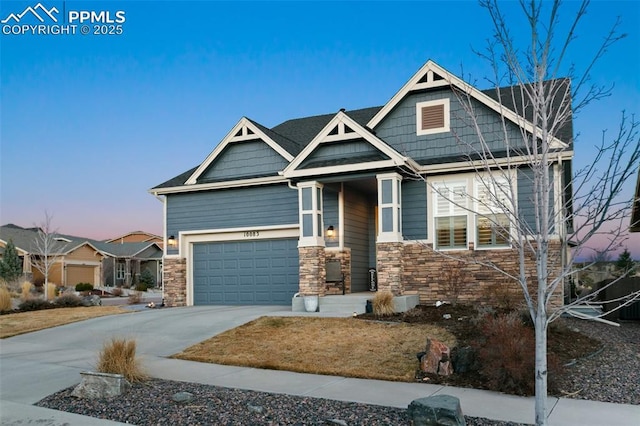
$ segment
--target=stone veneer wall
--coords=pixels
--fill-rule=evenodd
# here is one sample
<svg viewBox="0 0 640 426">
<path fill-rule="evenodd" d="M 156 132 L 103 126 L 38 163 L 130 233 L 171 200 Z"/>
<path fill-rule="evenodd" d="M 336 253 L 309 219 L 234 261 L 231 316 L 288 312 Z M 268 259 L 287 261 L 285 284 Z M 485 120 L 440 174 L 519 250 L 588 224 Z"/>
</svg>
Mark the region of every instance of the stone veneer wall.
<svg viewBox="0 0 640 426">
<path fill-rule="evenodd" d="M 182 258 L 165 258 L 163 261 L 164 285 L 164 295 L 163 295 L 166 306 L 173 307 L 182 306 L 186 306 L 186 259 Z"/>
<path fill-rule="evenodd" d="M 404 261 L 403 261 L 405 245 L 401 242 L 390 242 L 386 243 L 377 243 L 377 269 L 378 291 L 389 291 L 394 295 L 401 295 L 405 294 L 407 278 L 404 273 Z"/>
<path fill-rule="evenodd" d="M 347 248 L 341 251 L 339 250 L 325 249 L 325 261 L 333 260 L 337 260 L 341 262 L 341 270 L 344 278 L 345 294 L 351 294 L 351 249 Z M 342 295 L 342 286 L 338 283 L 326 283 L 326 294 L 331 295 Z"/>
<path fill-rule="evenodd" d="M 458 291 L 458 303 L 474 303 L 510 306 L 515 306 L 524 302 L 519 285 L 491 268 L 474 262 L 492 262 L 500 268 L 516 275 L 519 273 L 519 258 L 516 250 L 475 250 L 448 251 L 446 255 L 456 257 L 462 260 L 452 259 L 433 251 L 430 245 L 413 242 L 404 242 L 402 258 L 402 280 L 404 284 L 404 294 L 419 294 L 421 304 L 432 304 L 439 300 L 451 301 Z M 557 275 L 561 268 L 561 245 L 559 241 L 552 241 L 549 245 L 549 269 L 551 277 Z M 532 256 L 526 260 L 526 271 L 529 281 L 529 291 L 534 297 L 537 290 L 536 279 L 536 263 Z M 563 286 L 559 285 L 550 303 L 550 307 L 561 307 L 563 302 Z M 379 286 L 382 281 L 379 273 Z"/>
<path fill-rule="evenodd" d="M 303 295 L 317 295 L 324 296 L 326 290 L 325 247 L 316 246 L 310 247 L 299 247 L 299 292 Z"/>
</svg>

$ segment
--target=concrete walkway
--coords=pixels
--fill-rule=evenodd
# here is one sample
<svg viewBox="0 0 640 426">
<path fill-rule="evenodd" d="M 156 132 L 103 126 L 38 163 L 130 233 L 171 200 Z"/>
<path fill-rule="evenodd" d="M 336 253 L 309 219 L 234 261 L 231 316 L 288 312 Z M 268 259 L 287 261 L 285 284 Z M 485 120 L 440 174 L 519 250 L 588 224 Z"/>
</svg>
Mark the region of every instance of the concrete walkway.
<svg viewBox="0 0 640 426">
<path fill-rule="evenodd" d="M 449 394 L 459 398 L 465 415 L 492 419 L 529 423 L 534 421 L 534 399 L 500 394 L 495 392 L 417 383 L 402 383 L 305 374 L 216 365 L 169 359 L 167 357 L 195 343 L 263 315 L 293 315 L 286 307 L 197 307 L 147 310 L 100 318 L 0 340 L 0 424 L 5 425 L 37 424 L 42 425 L 105 425 L 117 423 L 36 407 L 30 405 L 50 394 L 78 383 L 80 379 L 79 371 L 90 370 L 104 341 L 112 336 L 136 338 L 140 355 L 144 358 L 148 371 L 153 377 L 260 391 L 324 398 L 406 408 L 413 399 L 438 394 Z M 605 403 L 558 398 L 549 398 L 549 423 L 553 425 L 640 425 L 640 406 Z"/>
</svg>

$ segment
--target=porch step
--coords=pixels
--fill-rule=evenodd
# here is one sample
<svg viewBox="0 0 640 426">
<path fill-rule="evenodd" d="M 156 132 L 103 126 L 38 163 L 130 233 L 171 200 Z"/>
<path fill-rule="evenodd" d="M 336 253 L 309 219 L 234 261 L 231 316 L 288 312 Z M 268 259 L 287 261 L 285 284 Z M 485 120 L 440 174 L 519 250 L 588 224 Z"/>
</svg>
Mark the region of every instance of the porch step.
<svg viewBox="0 0 640 426">
<path fill-rule="evenodd" d="M 577 305 L 570 308 L 569 311 L 579 313 L 577 314 L 593 317 L 600 316 L 603 312 L 602 305 L 597 305 L 583 304 L 581 305 Z"/>
<path fill-rule="evenodd" d="M 365 293 L 359 293 L 344 295 L 328 295 L 319 298 L 319 312 L 326 313 L 332 313 L 346 315 L 355 313 L 360 314 L 365 313 L 367 300 L 372 300 L 375 296 L 375 292 L 369 292 Z M 416 306 L 419 302 L 419 295 L 404 295 L 394 297 L 395 308 L 396 312 L 404 312 Z M 294 297 L 292 300 L 292 312 L 305 312 L 304 301 L 303 297 Z"/>
</svg>

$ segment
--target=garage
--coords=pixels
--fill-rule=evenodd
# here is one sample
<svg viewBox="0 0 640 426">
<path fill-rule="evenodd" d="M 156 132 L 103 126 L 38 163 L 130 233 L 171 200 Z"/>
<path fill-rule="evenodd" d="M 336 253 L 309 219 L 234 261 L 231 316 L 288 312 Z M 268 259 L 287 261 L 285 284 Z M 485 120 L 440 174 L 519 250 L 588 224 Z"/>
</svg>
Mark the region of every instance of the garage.
<svg viewBox="0 0 640 426">
<path fill-rule="evenodd" d="M 298 278 L 299 259 L 297 246 L 298 238 L 283 238 L 245 241 L 198 242 L 193 244 L 193 304 L 198 305 L 290 305 L 292 296 L 298 291 Z"/>
<path fill-rule="evenodd" d="M 66 285 L 72 287 L 79 283 L 89 283 L 95 286 L 95 272 L 96 268 L 95 266 L 79 265 L 66 265 Z"/>
</svg>

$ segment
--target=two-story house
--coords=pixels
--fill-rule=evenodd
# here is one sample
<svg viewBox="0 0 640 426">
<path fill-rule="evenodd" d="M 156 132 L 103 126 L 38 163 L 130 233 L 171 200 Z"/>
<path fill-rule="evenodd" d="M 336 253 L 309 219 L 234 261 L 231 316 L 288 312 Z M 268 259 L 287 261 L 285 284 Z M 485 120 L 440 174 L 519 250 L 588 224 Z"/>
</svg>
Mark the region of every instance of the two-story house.
<svg viewBox="0 0 640 426">
<path fill-rule="evenodd" d="M 512 286 L 492 268 L 481 266 L 479 260 L 517 271 L 519 262 L 512 246 L 509 217 L 502 212 L 487 215 L 488 204 L 477 205 L 489 188 L 465 146 L 473 146 L 478 137 L 475 125 L 481 128 L 486 145 L 507 170 L 492 187 L 507 185 L 517 196 L 517 208 L 526 217 L 533 201 L 531 171 L 526 161 L 505 150 L 505 136 L 516 143 L 533 127 L 525 113 L 518 114 L 511 95 L 499 104 L 495 90 L 480 91 L 431 61 L 426 62 L 385 105 L 289 120 L 269 128 L 243 116 L 199 165 L 149 190 L 163 200 L 165 236 L 164 276 L 165 300 L 170 305 L 247 304 L 290 304 L 295 293 L 321 295 L 364 292 L 369 290 L 370 269 L 377 269 L 377 290 L 389 290 L 395 295 L 417 295 L 423 304 L 447 298 L 447 271 L 456 269 L 464 280 L 460 301 L 484 302 L 493 286 Z M 554 212 L 562 211 L 566 201 L 572 155 L 572 126 L 567 122 L 553 143 L 551 172 Z M 565 259 L 566 226 L 562 215 L 555 215 L 550 251 L 554 271 Z M 327 282 L 327 267 L 337 264 L 344 282 Z M 465 103 L 472 106 L 478 120 L 471 122 Z M 527 259 L 527 270 L 535 277 L 535 260 Z M 451 257 L 472 261 L 459 262 Z"/>
</svg>

